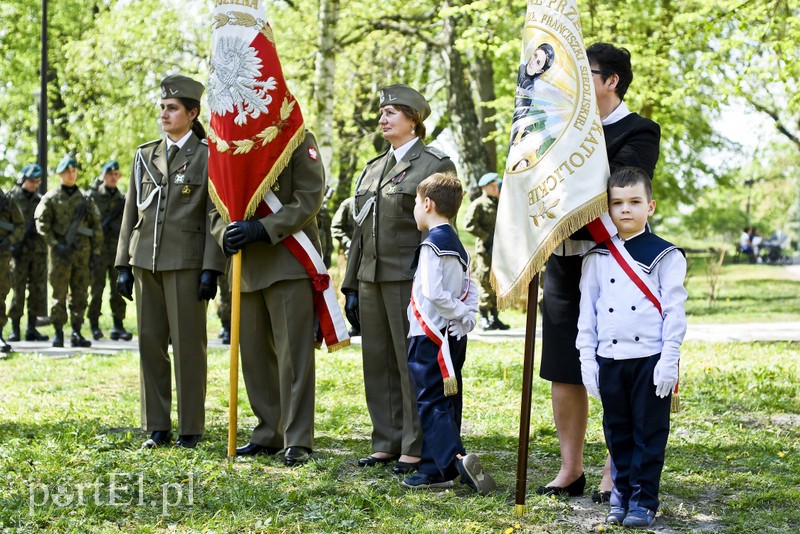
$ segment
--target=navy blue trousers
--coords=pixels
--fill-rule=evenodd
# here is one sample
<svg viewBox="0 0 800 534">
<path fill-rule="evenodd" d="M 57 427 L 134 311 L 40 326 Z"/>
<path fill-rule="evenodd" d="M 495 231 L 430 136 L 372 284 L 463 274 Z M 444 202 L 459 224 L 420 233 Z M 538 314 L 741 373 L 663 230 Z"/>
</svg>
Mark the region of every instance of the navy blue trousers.
<svg viewBox="0 0 800 534">
<path fill-rule="evenodd" d="M 661 357 L 657 354 L 649 357 L 624 360 L 616 360 L 598 357 L 599 369 L 599 386 L 604 413 L 603 418 L 604 433 L 612 462 L 611 473 L 614 484 L 610 504 L 628 509 L 640 507 L 655 511 L 659 508 L 658 493 L 670 426 L 670 409 L 671 395 L 662 399 L 656 396 L 653 381 L 654 367 Z"/>
<path fill-rule="evenodd" d="M 458 386 L 458 393 L 453 396 L 445 396 L 442 374 L 437 360 L 438 346 L 425 336 L 413 336 L 410 343 L 408 358 L 409 373 L 416 391 L 418 412 L 423 436 L 423 442 L 421 455 L 422 461 L 419 471 L 434 479 L 454 480 L 458 475 L 455 456 L 466 454 L 461 439 L 461 425 L 463 400 L 462 393 L 462 369 L 465 361 L 467 338 L 463 337 L 457 341 L 455 337 L 447 336 Z"/>
</svg>

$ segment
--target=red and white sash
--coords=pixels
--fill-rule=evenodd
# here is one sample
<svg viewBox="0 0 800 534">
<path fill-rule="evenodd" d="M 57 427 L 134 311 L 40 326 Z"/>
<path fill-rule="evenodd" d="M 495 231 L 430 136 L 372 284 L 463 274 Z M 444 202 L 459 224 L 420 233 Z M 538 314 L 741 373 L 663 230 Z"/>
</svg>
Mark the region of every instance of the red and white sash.
<svg viewBox="0 0 800 534">
<path fill-rule="evenodd" d="M 346 347 L 350 344 L 350 340 L 346 324 L 327 270 L 321 257 L 306 234 L 301 230 L 282 240 L 282 244 L 286 246 L 292 254 L 301 264 L 307 272 L 312 285 L 315 312 L 320 326 L 317 342 L 320 347 L 323 338 L 329 352 Z M 284 206 L 270 189 L 264 197 L 264 201 L 259 204 L 257 211 L 257 215 L 262 218 L 277 212 Z"/>
</svg>

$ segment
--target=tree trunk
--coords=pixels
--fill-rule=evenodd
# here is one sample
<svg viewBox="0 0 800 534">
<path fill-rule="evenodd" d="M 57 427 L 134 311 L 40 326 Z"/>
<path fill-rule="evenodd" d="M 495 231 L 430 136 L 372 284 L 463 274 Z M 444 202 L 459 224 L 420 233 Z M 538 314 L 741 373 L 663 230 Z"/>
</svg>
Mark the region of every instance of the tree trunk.
<svg viewBox="0 0 800 534">
<path fill-rule="evenodd" d="M 317 112 L 318 124 L 317 141 L 325 171 L 326 179 L 330 179 L 334 150 L 333 142 L 334 138 L 333 124 L 334 118 L 334 93 L 336 29 L 339 13 L 339 0 L 320 0 L 319 14 L 320 22 L 320 29 L 317 44 L 315 83 L 315 100 Z"/>
</svg>

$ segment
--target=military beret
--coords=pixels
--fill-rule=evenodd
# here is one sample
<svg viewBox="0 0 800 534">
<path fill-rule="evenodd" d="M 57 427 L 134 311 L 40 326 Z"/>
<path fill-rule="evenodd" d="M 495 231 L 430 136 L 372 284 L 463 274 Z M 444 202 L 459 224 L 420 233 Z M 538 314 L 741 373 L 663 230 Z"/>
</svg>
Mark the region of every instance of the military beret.
<svg viewBox="0 0 800 534">
<path fill-rule="evenodd" d="M 161 98 L 185 98 L 199 101 L 205 89 L 201 83 L 189 77 L 181 75 L 171 75 L 164 78 L 161 82 Z"/>
<path fill-rule="evenodd" d="M 28 164 L 23 167 L 21 175 L 22 180 L 30 179 L 34 179 L 41 178 L 42 174 L 42 171 L 40 166 L 36 164 Z"/>
<path fill-rule="evenodd" d="M 379 108 L 388 105 L 403 105 L 408 106 L 420 113 L 423 119 L 427 118 L 430 114 L 431 110 L 424 96 L 417 91 L 402 83 L 383 87 L 380 91 L 380 95 Z"/>
<path fill-rule="evenodd" d="M 119 170 L 119 165 L 117 161 L 115 160 L 109 160 L 102 166 L 101 173 L 104 174 L 110 171 Z"/>
<path fill-rule="evenodd" d="M 56 173 L 60 174 L 66 171 L 69 167 L 78 168 L 78 164 L 76 160 L 71 156 L 67 155 L 60 161 L 56 169 Z"/>
<path fill-rule="evenodd" d="M 478 184 L 479 187 L 483 187 L 490 184 L 495 181 L 500 182 L 498 173 L 490 172 L 485 174 L 479 179 Z"/>
</svg>

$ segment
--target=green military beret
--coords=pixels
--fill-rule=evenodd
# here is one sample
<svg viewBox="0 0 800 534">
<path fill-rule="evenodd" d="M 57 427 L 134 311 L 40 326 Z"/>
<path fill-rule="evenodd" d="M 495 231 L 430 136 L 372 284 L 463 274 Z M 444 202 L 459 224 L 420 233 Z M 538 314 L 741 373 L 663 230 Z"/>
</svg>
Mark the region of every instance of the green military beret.
<svg viewBox="0 0 800 534">
<path fill-rule="evenodd" d="M 29 164 L 22 167 L 21 178 L 22 180 L 42 178 L 42 171 L 40 166 L 36 164 Z"/>
<path fill-rule="evenodd" d="M 67 155 L 60 161 L 56 169 L 56 173 L 60 174 L 68 170 L 69 167 L 78 168 L 78 164 L 76 160 L 71 156 Z"/>
<path fill-rule="evenodd" d="M 101 174 L 104 174 L 110 171 L 120 170 L 119 169 L 119 165 L 117 161 L 115 160 L 109 160 L 102 166 L 101 170 Z"/>
<path fill-rule="evenodd" d="M 499 174 L 494 172 L 490 172 L 485 174 L 479 179 L 478 184 L 479 187 L 483 187 L 490 184 L 495 181 L 502 183 L 502 180 L 499 179 Z"/>
<path fill-rule="evenodd" d="M 380 95 L 379 108 L 388 105 L 403 105 L 408 106 L 420 113 L 423 119 L 429 116 L 431 109 L 423 95 L 405 84 L 397 84 L 384 87 L 380 91 Z"/>
<path fill-rule="evenodd" d="M 201 83 L 186 76 L 180 75 L 171 75 L 164 78 L 161 82 L 161 98 L 185 98 L 199 101 L 204 91 L 204 87 Z"/>
</svg>

